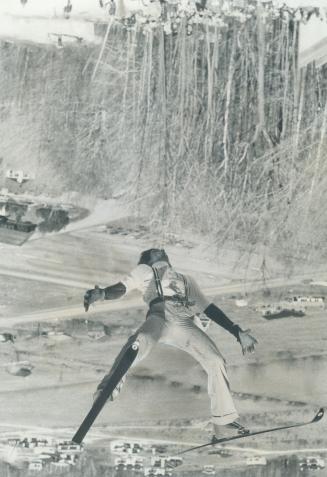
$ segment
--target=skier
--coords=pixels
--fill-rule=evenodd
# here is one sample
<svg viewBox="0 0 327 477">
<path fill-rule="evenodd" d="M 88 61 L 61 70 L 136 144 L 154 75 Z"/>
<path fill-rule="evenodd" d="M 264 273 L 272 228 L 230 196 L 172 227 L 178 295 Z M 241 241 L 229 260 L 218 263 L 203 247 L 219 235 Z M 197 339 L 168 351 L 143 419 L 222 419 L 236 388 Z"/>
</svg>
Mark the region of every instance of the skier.
<svg viewBox="0 0 327 477">
<path fill-rule="evenodd" d="M 227 437 L 232 434 L 247 434 L 249 431 L 237 421 L 238 415 L 231 394 L 224 359 L 214 342 L 210 339 L 206 333 L 195 324 L 194 318 L 197 313 L 205 312 L 207 317 L 231 333 L 240 343 L 243 353 L 253 352 L 257 340 L 249 334 L 249 330 L 243 331 L 238 325 L 234 323 L 213 303 L 208 300 L 201 291 L 193 278 L 178 272 L 172 267 L 165 250 L 153 248 L 142 252 L 137 267 L 123 280 L 115 284 L 102 289 L 97 286 L 93 289 L 86 292 L 84 296 L 84 305 L 86 312 L 90 304 L 98 300 L 108 300 L 117 299 L 134 289 L 141 291 L 144 300 L 149 306 L 145 321 L 137 331 L 128 340 L 117 357 L 110 371 L 103 379 L 96 390 L 98 396 L 110 381 L 112 374 L 119 366 L 127 352 L 136 341 L 138 345 L 138 351 L 134 364 L 145 358 L 157 342 L 163 343 L 180 349 L 188 353 L 201 365 L 208 375 L 208 391 L 211 401 L 211 409 L 213 429 L 216 437 Z M 110 400 L 118 394 L 125 379 L 123 379 L 116 388 Z"/>
</svg>

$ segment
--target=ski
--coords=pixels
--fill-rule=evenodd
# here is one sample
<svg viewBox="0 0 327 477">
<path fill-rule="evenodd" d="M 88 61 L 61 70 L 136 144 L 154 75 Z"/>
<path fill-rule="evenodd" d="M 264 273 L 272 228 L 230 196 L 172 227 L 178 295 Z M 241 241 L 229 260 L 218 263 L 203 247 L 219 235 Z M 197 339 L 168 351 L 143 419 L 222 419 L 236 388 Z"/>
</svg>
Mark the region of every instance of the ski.
<svg viewBox="0 0 327 477">
<path fill-rule="evenodd" d="M 189 448 L 176 454 L 179 455 L 183 454 L 210 446 L 212 446 L 236 440 L 250 437 L 262 434 L 274 432 L 276 431 L 300 427 L 319 422 L 323 418 L 324 414 L 324 409 L 321 407 L 312 420 L 304 422 L 301 422 L 289 425 L 271 428 L 258 431 L 250 432 L 247 434 L 241 435 L 237 435 L 230 437 L 222 438 L 218 439 L 215 437 L 212 438 L 211 442 Z"/>
<path fill-rule="evenodd" d="M 72 443 L 81 444 L 81 443 L 110 396 L 114 390 L 126 373 L 135 359 L 138 352 L 138 342 L 134 342 L 127 350 L 119 366 L 114 370 L 110 380 L 106 386 L 94 402 L 89 412 L 82 423 L 72 439 Z"/>
</svg>

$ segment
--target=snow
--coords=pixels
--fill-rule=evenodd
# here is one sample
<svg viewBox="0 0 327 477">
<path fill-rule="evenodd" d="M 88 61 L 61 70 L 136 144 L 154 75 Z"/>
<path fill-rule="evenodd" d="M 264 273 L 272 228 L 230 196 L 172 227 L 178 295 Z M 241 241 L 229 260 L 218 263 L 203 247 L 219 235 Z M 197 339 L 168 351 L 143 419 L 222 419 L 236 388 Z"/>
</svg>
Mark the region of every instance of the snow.
<svg viewBox="0 0 327 477">
<path fill-rule="evenodd" d="M 98 199 L 96 203 L 94 208 L 91 214 L 87 217 L 81 221 L 75 222 L 77 223 L 72 223 L 65 228 L 65 233 L 84 228 L 92 227 L 98 225 L 102 225 L 108 222 L 122 218 L 127 217 L 128 215 L 128 207 L 119 202 L 114 199 L 108 200 L 102 200 Z"/>
<path fill-rule="evenodd" d="M 85 41 L 94 43 L 99 42 L 101 39 L 94 34 L 94 27 L 93 23 L 71 19 L 68 21 L 61 18 L 41 19 L 17 17 L 9 15 L 0 15 L 0 34 L 2 38 L 20 40 L 25 40 L 38 43 L 45 44 L 53 43 L 53 39 L 51 38 L 51 34 L 60 35 L 72 35 L 80 37 Z M 68 38 L 64 38 L 64 42 L 68 40 Z"/>
<path fill-rule="evenodd" d="M 326 21 L 323 21 L 318 18 L 313 16 L 310 20 L 306 25 L 302 25 L 300 39 L 300 43 L 299 45 L 300 51 L 304 51 L 308 49 L 317 43 L 324 38 L 327 38 L 327 25 Z"/>
<path fill-rule="evenodd" d="M 64 19 L 64 8 L 67 4 L 67 0 L 30 0 L 23 6 L 18 0 L 14 2 L 11 0 L 1 0 L 0 9 L 0 37 L 10 39 L 26 40 L 38 43 L 52 43 L 49 33 L 75 35 L 83 38 L 84 41 L 96 42 L 100 40 L 95 35 L 93 21 L 106 21 L 106 11 L 102 9 L 97 1 L 83 0 L 74 3 L 72 11 L 69 19 Z"/>
</svg>

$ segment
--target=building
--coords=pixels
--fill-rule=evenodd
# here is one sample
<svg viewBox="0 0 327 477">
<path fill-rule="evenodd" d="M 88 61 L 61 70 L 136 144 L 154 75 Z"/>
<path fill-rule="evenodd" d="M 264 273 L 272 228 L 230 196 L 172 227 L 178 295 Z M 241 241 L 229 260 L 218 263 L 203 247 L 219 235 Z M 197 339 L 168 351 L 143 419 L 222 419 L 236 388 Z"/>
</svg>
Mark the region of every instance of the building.
<svg viewBox="0 0 327 477">
<path fill-rule="evenodd" d="M 311 308 L 309 307 L 325 309 L 325 298 L 321 296 L 294 296 L 292 297 L 286 298 L 286 301 L 292 305 L 298 305 L 303 306 L 306 308 Z"/>
<path fill-rule="evenodd" d="M 40 460 L 37 460 L 29 462 L 28 467 L 29 470 L 32 471 L 41 471 L 43 468 L 43 462 Z"/>
<path fill-rule="evenodd" d="M 73 453 L 74 454 L 83 452 L 83 445 L 81 444 L 76 444 L 70 441 L 62 441 L 64 442 L 60 442 L 57 446 L 57 449 L 59 453 L 71 454 Z"/>
<path fill-rule="evenodd" d="M 32 178 L 30 174 L 26 173 L 25 173 L 21 170 L 13 171 L 15 170 L 10 169 L 6 171 L 6 178 L 9 179 L 16 181 L 17 181 L 18 184 L 21 184 L 31 179 Z"/>
<path fill-rule="evenodd" d="M 51 462 L 50 466 L 56 469 L 68 469 L 70 466 L 71 465 L 67 462 L 63 460 L 60 460 L 56 462 Z"/>
</svg>

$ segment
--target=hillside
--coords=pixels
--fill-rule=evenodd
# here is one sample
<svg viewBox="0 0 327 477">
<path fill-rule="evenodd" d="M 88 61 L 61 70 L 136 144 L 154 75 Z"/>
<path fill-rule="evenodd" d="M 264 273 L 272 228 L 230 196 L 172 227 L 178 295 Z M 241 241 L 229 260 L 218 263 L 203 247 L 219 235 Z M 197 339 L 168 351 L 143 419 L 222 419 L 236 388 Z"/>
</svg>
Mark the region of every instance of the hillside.
<svg viewBox="0 0 327 477">
<path fill-rule="evenodd" d="M 221 25 L 206 28 L 200 23 L 193 23 L 192 34 L 188 35 L 185 20 L 181 21 L 174 35 L 164 35 L 160 29 L 146 32 L 136 24 L 130 29 L 114 23 L 104 40 L 103 48 L 87 45 L 56 48 L 2 42 L 0 51 L 1 79 L 1 116 L 2 168 L 25 168 L 37 175 L 31 190 L 37 194 L 46 187 L 48 193 L 57 195 L 70 189 L 106 198 L 118 193 L 135 202 L 134 213 L 146 218 L 146 222 L 164 233 L 196 230 L 211 237 L 219 245 L 229 242 L 263 247 L 292 258 L 299 254 L 309 260 L 318 260 L 325 251 L 325 219 L 319 206 L 326 191 L 323 157 L 326 149 L 326 68 L 316 69 L 310 65 L 302 71 L 297 70 L 298 24 L 286 11 L 281 18 L 269 9 L 263 22 L 261 12 L 245 18 L 226 12 Z"/>
</svg>

